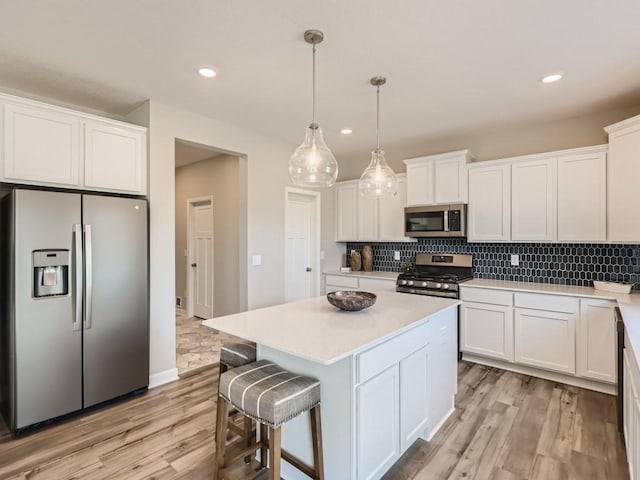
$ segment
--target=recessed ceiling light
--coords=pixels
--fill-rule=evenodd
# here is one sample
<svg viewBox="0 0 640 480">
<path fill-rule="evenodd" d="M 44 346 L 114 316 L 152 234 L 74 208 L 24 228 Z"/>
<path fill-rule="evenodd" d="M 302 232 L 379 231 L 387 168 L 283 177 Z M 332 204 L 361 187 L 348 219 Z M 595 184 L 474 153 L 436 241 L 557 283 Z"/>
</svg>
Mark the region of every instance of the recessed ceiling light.
<svg viewBox="0 0 640 480">
<path fill-rule="evenodd" d="M 546 76 L 540 79 L 541 83 L 543 83 L 547 84 L 556 82 L 562 79 L 564 74 L 560 73 L 554 73 Z"/>
<path fill-rule="evenodd" d="M 215 70 L 212 69 L 207 67 L 203 67 L 198 69 L 198 73 L 202 76 L 208 78 L 212 78 L 216 76 L 217 75 L 215 71 Z"/>
<path fill-rule="evenodd" d="M 344 128 L 340 130 L 340 133 L 344 135 L 351 135 L 353 132 L 354 131 L 350 128 Z"/>
</svg>

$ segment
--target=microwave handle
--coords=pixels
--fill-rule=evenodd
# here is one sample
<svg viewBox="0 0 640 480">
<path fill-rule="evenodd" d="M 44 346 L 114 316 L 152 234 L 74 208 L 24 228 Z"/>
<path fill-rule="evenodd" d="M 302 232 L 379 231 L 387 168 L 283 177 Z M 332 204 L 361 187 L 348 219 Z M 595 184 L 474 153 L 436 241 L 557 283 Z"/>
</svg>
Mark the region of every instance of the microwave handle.
<svg viewBox="0 0 640 480">
<path fill-rule="evenodd" d="M 450 231 L 449 227 L 448 212 L 446 209 L 443 213 L 444 213 L 444 232 L 448 232 Z"/>
</svg>

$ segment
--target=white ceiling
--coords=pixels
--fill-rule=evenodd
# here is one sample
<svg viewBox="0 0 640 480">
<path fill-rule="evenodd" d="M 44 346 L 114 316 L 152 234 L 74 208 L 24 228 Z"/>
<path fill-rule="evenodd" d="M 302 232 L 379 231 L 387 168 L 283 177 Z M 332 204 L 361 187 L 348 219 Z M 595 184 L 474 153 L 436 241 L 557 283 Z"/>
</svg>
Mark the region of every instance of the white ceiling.
<svg viewBox="0 0 640 480">
<path fill-rule="evenodd" d="M 116 114 L 124 114 L 149 98 L 260 131 L 296 145 L 302 141 L 306 124 L 310 121 L 311 49 L 301 36 L 308 27 L 324 30 L 325 40 L 318 48 L 318 117 L 328 143 L 339 160 L 367 157 L 375 142 L 375 90 L 367 83 L 372 75 L 386 75 L 389 81 L 382 89 L 382 146 L 391 157 L 396 150 L 419 152 L 431 139 L 446 135 L 531 124 L 640 103 L 640 6 L 637 0 L 394 0 L 186 0 L 67 0 L 60 2 L 33 0 L 0 0 L 0 86 Z M 559 69 L 567 74 L 562 82 L 544 87 L 537 79 Z M 210 81 L 195 75 L 196 67 L 205 64 L 218 69 L 218 77 Z M 337 134 L 344 125 L 355 129 L 351 138 Z"/>
</svg>

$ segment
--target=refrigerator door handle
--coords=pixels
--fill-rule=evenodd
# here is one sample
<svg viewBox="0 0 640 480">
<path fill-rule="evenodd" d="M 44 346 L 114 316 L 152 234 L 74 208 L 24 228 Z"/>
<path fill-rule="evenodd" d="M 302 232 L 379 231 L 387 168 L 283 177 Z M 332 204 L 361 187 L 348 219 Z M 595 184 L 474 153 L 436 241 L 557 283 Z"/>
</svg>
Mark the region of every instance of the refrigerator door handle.
<svg viewBox="0 0 640 480">
<path fill-rule="evenodd" d="M 92 324 L 92 295 L 93 291 L 92 278 L 92 246 L 91 225 L 85 224 L 84 227 L 84 247 L 85 269 L 85 297 L 84 326 L 87 330 L 91 328 Z"/>
<path fill-rule="evenodd" d="M 83 282 L 83 265 L 82 242 L 82 224 L 74 224 L 73 229 L 74 235 L 73 239 L 74 257 L 74 287 L 75 303 L 73 323 L 73 331 L 77 331 L 81 330 L 82 316 Z"/>
</svg>

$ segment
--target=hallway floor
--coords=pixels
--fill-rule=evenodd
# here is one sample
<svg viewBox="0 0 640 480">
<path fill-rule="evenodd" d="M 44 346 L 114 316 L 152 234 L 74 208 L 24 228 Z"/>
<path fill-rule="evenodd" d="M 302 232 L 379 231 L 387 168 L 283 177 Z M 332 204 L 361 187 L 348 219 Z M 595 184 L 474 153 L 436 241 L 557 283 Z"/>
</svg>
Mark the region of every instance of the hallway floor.
<svg viewBox="0 0 640 480">
<path fill-rule="evenodd" d="M 176 321 L 177 343 L 177 366 L 179 375 L 201 367 L 218 363 L 220 358 L 220 348 L 222 344 L 231 341 L 237 341 L 237 338 L 201 325 L 202 319 L 195 317 L 177 316 Z"/>
</svg>

